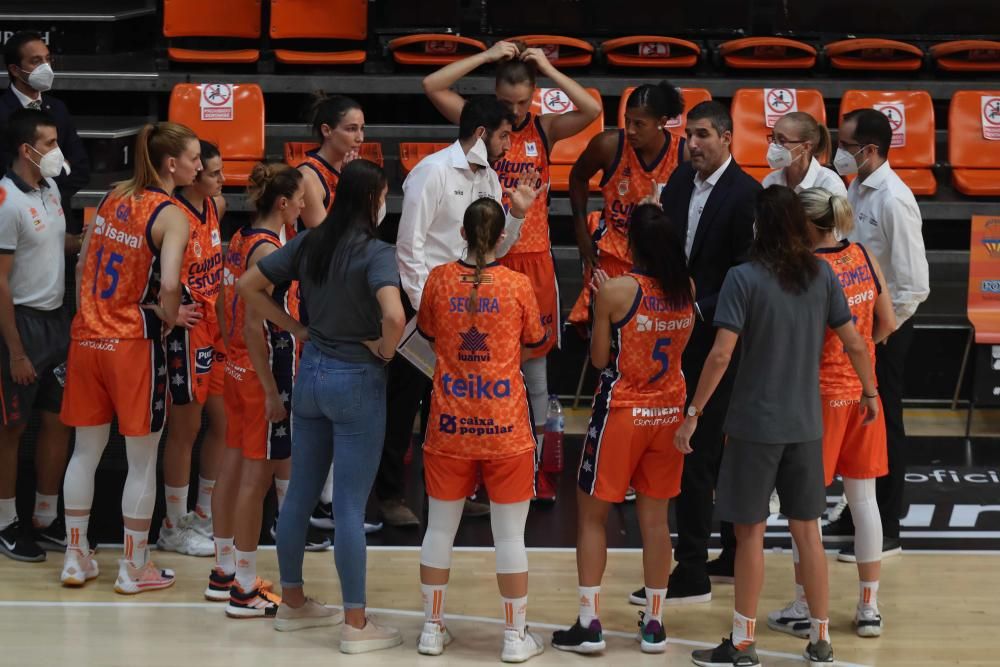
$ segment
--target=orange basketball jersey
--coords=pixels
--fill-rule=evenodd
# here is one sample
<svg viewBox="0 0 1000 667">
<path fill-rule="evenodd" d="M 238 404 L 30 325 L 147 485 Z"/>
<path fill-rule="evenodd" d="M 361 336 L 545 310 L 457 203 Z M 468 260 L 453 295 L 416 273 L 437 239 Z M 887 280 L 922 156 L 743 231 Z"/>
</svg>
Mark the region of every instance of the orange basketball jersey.
<svg viewBox="0 0 1000 667">
<path fill-rule="evenodd" d="M 517 455 L 535 449 L 534 428 L 520 366 L 522 346 L 537 347 L 545 342 L 545 334 L 532 288 L 526 276 L 495 263 L 485 267 L 477 295 L 476 313 L 470 312 L 474 267 L 462 261 L 433 268 L 425 285 L 418 320 L 419 330 L 434 343 L 437 359 L 432 388 L 431 410 L 424 447 L 427 451 L 457 458 L 487 460 Z"/>
<path fill-rule="evenodd" d="M 334 201 L 337 185 L 339 181 L 340 172 L 332 166 L 319 155 L 318 149 L 306 152 L 306 159 L 299 165 L 299 169 L 303 166 L 307 167 L 316 173 L 324 189 L 324 196 L 323 203 L 327 213 L 331 210 Z"/>
<path fill-rule="evenodd" d="M 122 197 L 109 193 L 99 205 L 84 261 L 79 287 L 80 307 L 72 322 L 71 336 L 75 341 L 109 338 L 125 339 L 160 338 L 161 321 L 152 310 L 143 306 L 157 303 L 159 250 L 152 245 L 151 229 L 158 215 L 175 201 L 160 188 L 148 188 L 136 196 Z"/>
<path fill-rule="evenodd" d="M 175 197 L 181 208 L 189 216 L 190 238 L 185 252 L 181 273 L 184 292 L 184 303 L 192 303 L 196 300 L 206 306 L 203 314 L 208 319 L 214 319 L 214 306 L 222 286 L 223 272 L 223 264 L 221 234 L 217 207 L 211 196 L 203 201 L 203 211 L 199 213 L 193 205 L 178 192 Z"/>
<path fill-rule="evenodd" d="M 550 177 L 547 141 L 541 126 L 540 118 L 529 113 L 522 125 L 511 134 L 511 148 L 502 159 L 493 164 L 493 168 L 497 172 L 502 188 L 517 188 L 521 174 L 530 167 L 535 167 L 537 180 L 536 184 L 542 188 L 526 215 L 519 238 L 507 254 L 538 252 L 548 252 L 550 248 L 548 217 Z M 502 201 L 505 209 L 509 208 L 509 198 L 504 194 Z"/>
<path fill-rule="evenodd" d="M 649 166 L 645 165 L 625 137 L 624 130 L 619 130 L 618 150 L 610 168 L 604 175 L 601 182 L 601 190 L 605 204 L 598 226 L 593 235 L 599 254 L 612 256 L 629 264 L 631 260 L 628 250 L 628 220 L 633 209 L 644 199 L 653 194 L 658 199 L 662 189 L 678 164 L 683 151 L 683 141 L 669 134 L 660 155 Z"/>
<path fill-rule="evenodd" d="M 872 338 L 876 300 L 882 289 L 865 248 L 861 244 L 844 241 L 837 247 L 820 249 L 816 251 L 820 258 L 829 263 L 837 276 L 853 316 L 855 327 L 865 340 L 873 367 L 875 362 L 875 350 Z M 827 330 L 822 356 L 820 375 L 821 394 L 828 398 L 858 398 L 862 390 L 862 386 L 838 337 L 832 330 Z"/>
<path fill-rule="evenodd" d="M 609 407 L 634 407 L 679 409 L 686 401 L 686 384 L 681 368 L 681 359 L 694 325 L 693 306 L 678 310 L 671 307 L 655 279 L 634 271 L 626 274 L 638 282 L 639 287 L 629 313 L 620 321 L 612 324 L 612 353 L 609 365 L 602 375 L 598 390 L 609 392 Z"/>
</svg>

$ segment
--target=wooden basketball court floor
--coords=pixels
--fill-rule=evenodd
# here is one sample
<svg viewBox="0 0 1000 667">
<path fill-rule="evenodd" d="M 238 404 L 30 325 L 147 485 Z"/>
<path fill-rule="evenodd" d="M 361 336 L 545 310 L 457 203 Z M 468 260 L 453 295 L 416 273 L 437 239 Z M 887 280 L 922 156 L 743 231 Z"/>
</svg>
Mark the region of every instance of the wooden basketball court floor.
<svg viewBox="0 0 1000 667">
<path fill-rule="evenodd" d="M 418 550 L 413 547 L 374 547 L 369 549 L 368 604 L 381 620 L 403 630 L 403 646 L 360 656 L 347 656 L 337 652 L 338 628 L 319 628 L 290 633 L 275 632 L 267 619 L 227 620 L 220 604 L 205 602 L 202 592 L 212 560 L 153 552 L 157 564 L 177 570 L 177 583 L 170 589 L 127 598 L 112 591 L 119 549 L 107 544 L 98 554 L 102 575 L 83 589 L 63 589 L 58 583 L 61 555 L 53 552 L 46 563 L 24 564 L 0 558 L 0 666 L 89 665 L 135 667 L 177 666 L 187 663 L 207 667 L 227 665 L 321 665 L 473 664 L 498 663 L 502 631 L 492 549 L 463 548 L 456 551 L 446 605 L 447 621 L 456 641 L 437 659 L 418 655 L 415 648 L 422 620 L 418 578 Z M 886 633 L 879 639 L 861 639 L 852 634 L 851 623 L 857 592 L 856 567 L 830 559 L 831 631 L 838 665 L 996 665 L 995 633 L 1000 622 L 1000 553 L 910 552 L 885 561 L 879 597 Z M 713 645 L 729 632 L 733 595 L 731 586 L 715 585 L 712 603 L 665 609 L 664 621 L 670 641 L 665 657 L 640 654 L 635 638 L 638 607 L 627 604 L 627 593 L 639 585 L 641 561 L 638 550 L 612 550 L 602 592 L 602 617 L 609 647 L 602 656 L 587 657 L 556 651 L 548 644 L 552 630 L 572 623 L 576 613 L 575 555 L 571 549 L 537 549 L 530 552 L 529 624 L 546 639 L 546 651 L 531 664 L 689 665 L 691 649 Z M 791 560 L 789 552 L 771 551 L 766 556 L 767 577 L 759 614 L 758 650 L 763 665 L 800 665 L 803 641 L 766 629 L 766 613 L 786 603 L 791 587 Z M 306 555 L 307 592 L 331 605 L 341 601 L 331 551 Z M 260 575 L 278 581 L 274 548 L 263 548 L 259 558 Z"/>
</svg>

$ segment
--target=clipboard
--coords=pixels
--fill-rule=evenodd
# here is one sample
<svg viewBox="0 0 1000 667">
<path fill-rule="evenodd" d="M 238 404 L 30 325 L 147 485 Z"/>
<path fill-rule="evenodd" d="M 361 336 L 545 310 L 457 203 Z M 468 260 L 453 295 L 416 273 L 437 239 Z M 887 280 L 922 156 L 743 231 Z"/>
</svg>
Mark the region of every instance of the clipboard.
<svg viewBox="0 0 1000 667">
<path fill-rule="evenodd" d="M 417 317 L 413 317 L 406 325 L 400 342 L 397 348 L 397 352 L 430 379 L 433 379 L 436 362 L 436 355 L 429 340 L 422 335 L 417 328 Z"/>
</svg>

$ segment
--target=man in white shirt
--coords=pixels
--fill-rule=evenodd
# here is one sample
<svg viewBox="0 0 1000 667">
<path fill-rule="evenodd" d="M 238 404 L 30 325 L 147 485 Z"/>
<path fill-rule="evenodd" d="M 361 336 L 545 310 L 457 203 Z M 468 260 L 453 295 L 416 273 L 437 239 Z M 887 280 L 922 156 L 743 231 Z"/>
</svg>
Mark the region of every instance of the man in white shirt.
<svg viewBox="0 0 1000 667">
<path fill-rule="evenodd" d="M 913 338 L 913 317 L 918 307 L 929 295 L 929 273 L 922 232 L 922 221 L 919 208 L 912 192 L 892 169 L 888 160 L 892 131 L 886 116 L 874 109 L 860 109 L 846 114 L 839 130 L 839 146 L 834 163 L 841 175 L 858 173 L 848 190 L 848 197 L 855 213 L 856 225 L 849 239 L 862 243 L 875 257 L 882 268 L 894 308 L 898 328 L 885 342 L 876 347 L 876 371 L 885 417 L 890 474 L 877 480 L 877 498 L 883 526 L 883 556 L 899 552 L 899 522 L 902 511 L 906 463 L 906 445 L 902 406 L 905 359 Z M 853 558 L 853 546 L 841 552 L 843 559 Z"/>
<path fill-rule="evenodd" d="M 494 97 L 485 97 L 471 99 L 461 111 L 458 140 L 450 146 L 422 160 L 411 172 L 403 184 L 404 197 L 396 245 L 401 282 L 406 298 L 403 302 L 409 319 L 419 309 L 421 294 L 431 268 L 462 258 L 466 245 L 460 234 L 466 207 L 478 199 L 488 197 L 500 202 L 505 191 L 510 199 L 505 235 L 496 255 L 503 256 L 518 239 L 524 215 L 539 192 L 530 173 L 520 179 L 516 190 L 503 189 L 491 164 L 502 158 L 510 146 L 510 135 L 514 118 L 508 107 Z M 404 457 L 410 442 L 413 423 L 421 401 L 429 386 L 427 378 L 399 355 L 391 364 L 387 390 L 388 410 L 384 451 L 374 489 L 384 521 L 390 525 L 417 525 L 419 520 L 404 503 Z M 469 508 L 476 513 L 488 512 L 488 506 Z"/>
</svg>

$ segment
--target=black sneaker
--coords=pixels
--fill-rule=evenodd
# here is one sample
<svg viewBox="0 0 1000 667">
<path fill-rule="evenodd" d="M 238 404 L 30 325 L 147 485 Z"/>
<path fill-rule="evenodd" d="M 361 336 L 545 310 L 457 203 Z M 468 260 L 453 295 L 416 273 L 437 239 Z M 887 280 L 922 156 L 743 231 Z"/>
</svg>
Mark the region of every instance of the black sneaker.
<svg viewBox="0 0 1000 667">
<path fill-rule="evenodd" d="M 638 639 L 640 642 L 640 648 L 643 653 L 661 653 L 665 652 L 667 644 L 667 637 L 665 631 L 661 622 L 655 619 L 645 622 L 645 612 L 639 612 L 640 618 L 638 623 L 639 627 Z"/>
<path fill-rule="evenodd" d="M 552 636 L 552 646 L 559 650 L 587 654 L 602 652 L 606 647 L 601 624 L 599 619 L 593 619 L 587 628 L 583 628 L 578 617 L 573 626 L 566 630 L 556 630 Z"/>
<path fill-rule="evenodd" d="M 43 550 L 50 551 L 60 551 L 64 552 L 66 548 L 66 527 L 63 517 L 57 517 L 49 526 L 41 529 L 35 529 L 34 534 L 34 539 Z"/>
<path fill-rule="evenodd" d="M 811 663 L 834 663 L 832 646 L 829 641 L 823 640 L 813 643 L 809 643 L 802 656 Z"/>
<path fill-rule="evenodd" d="M 335 526 L 332 503 L 328 503 L 318 502 L 310 518 L 310 525 L 317 528 L 327 530 L 334 530 Z"/>
<path fill-rule="evenodd" d="M 46 553 L 26 532 L 21 530 L 20 521 L 16 520 L 0 532 L 0 552 L 14 560 L 25 562 L 41 562 L 46 560 Z"/>
<path fill-rule="evenodd" d="M 629 596 L 629 603 L 634 605 L 641 606 L 645 606 L 646 602 L 645 591 L 645 587 L 640 587 L 639 589 L 633 592 Z"/>
<path fill-rule="evenodd" d="M 713 649 L 696 650 L 692 652 L 692 661 L 701 667 L 754 667 L 760 664 L 755 649 L 755 643 L 751 643 L 748 647 L 739 651 L 733 644 L 730 637 L 723 639 L 721 644 Z"/>
<path fill-rule="evenodd" d="M 676 606 L 708 602 L 712 600 L 712 591 L 711 582 L 707 574 L 692 575 L 686 572 L 676 569 L 670 577 L 665 602 L 669 606 Z"/>
<path fill-rule="evenodd" d="M 901 543 L 900 538 L 883 538 L 882 557 L 883 560 L 887 558 L 902 554 Z M 856 555 L 854 549 L 854 542 L 841 549 L 836 559 L 841 562 L 854 563 L 857 561 Z"/>
<path fill-rule="evenodd" d="M 849 515 L 846 516 L 842 514 L 837 520 L 830 522 L 822 527 L 822 539 L 827 542 L 845 542 L 854 540 L 855 528 Z"/>
<path fill-rule="evenodd" d="M 327 550 L 332 544 L 331 539 L 311 525 L 307 528 L 305 551 L 314 552 Z M 269 531 L 272 539 L 276 540 L 278 516 L 276 515 Z"/>
<path fill-rule="evenodd" d="M 735 554 L 730 553 L 723 551 L 718 558 L 708 562 L 706 566 L 706 571 L 712 583 L 734 584 L 734 564 Z"/>
</svg>

